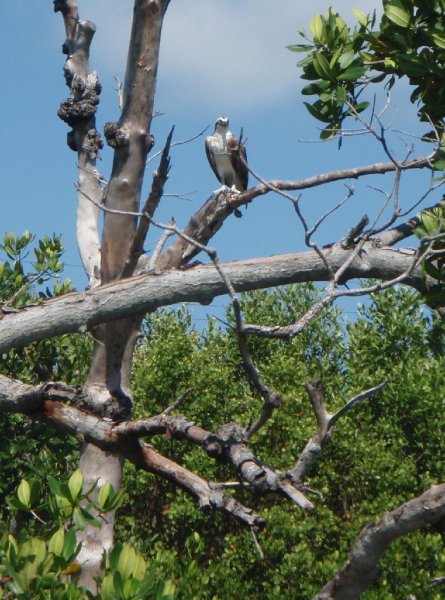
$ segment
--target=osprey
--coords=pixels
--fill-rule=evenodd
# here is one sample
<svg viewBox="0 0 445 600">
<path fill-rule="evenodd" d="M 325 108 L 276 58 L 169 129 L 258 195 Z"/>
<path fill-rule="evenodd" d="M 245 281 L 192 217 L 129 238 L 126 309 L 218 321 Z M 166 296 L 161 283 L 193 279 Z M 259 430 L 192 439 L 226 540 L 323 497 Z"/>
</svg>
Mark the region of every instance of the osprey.
<svg viewBox="0 0 445 600">
<path fill-rule="evenodd" d="M 224 185 L 218 192 L 223 190 L 228 187 L 235 191 L 242 192 L 246 190 L 248 185 L 248 169 L 245 163 L 240 159 L 247 160 L 246 151 L 240 140 L 234 136 L 228 128 L 229 124 L 229 119 L 225 117 L 221 117 L 216 120 L 214 134 L 207 137 L 205 141 L 206 154 L 210 164 L 217 178 Z"/>
</svg>

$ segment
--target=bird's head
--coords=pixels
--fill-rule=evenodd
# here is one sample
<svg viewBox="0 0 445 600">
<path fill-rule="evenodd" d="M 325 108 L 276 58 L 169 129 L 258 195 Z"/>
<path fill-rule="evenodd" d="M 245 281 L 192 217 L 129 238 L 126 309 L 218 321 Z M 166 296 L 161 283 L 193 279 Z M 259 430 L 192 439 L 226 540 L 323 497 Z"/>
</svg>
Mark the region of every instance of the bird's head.
<svg viewBox="0 0 445 600">
<path fill-rule="evenodd" d="M 218 131 L 226 130 L 228 128 L 229 124 L 229 119 L 226 117 L 219 117 L 216 121 L 215 126 L 215 130 Z"/>
</svg>

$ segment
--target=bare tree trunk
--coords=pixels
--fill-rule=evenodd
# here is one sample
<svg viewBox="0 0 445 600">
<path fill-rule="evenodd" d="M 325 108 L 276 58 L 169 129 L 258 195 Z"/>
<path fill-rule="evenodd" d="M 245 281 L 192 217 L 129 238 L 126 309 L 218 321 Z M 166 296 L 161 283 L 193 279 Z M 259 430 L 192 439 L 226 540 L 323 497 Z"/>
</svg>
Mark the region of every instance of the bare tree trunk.
<svg viewBox="0 0 445 600">
<path fill-rule="evenodd" d="M 83 586 L 92 591 L 96 591 L 96 584 L 94 577 L 100 575 L 104 553 L 112 549 L 114 538 L 115 511 L 101 516 L 102 525 L 100 529 L 88 525 L 84 530 L 78 532 L 78 540 L 82 542 L 82 547 L 78 557 L 79 562 L 82 566 L 80 581 Z M 120 488 L 122 477 L 122 468 L 123 462 L 120 456 L 109 453 L 92 444 L 84 444 L 81 450 L 81 456 L 79 466 L 84 478 L 84 489 L 90 488 L 97 482 L 97 491 L 105 482 L 109 481 L 116 491 Z"/>
<path fill-rule="evenodd" d="M 106 123 L 105 134 L 108 144 L 115 150 L 112 173 L 104 195 L 104 207 L 121 213 L 105 212 L 100 256 L 100 283 L 104 284 L 120 279 L 130 253 L 137 226 L 137 216 L 121 214 L 138 212 L 147 154 L 153 144 L 150 129 L 155 92 L 161 31 L 168 0 L 135 0 L 132 29 L 128 55 L 121 117 L 117 123 Z M 82 174 L 79 178 L 79 202 L 86 208 L 78 214 L 78 241 L 93 286 L 99 276 L 99 252 L 97 232 L 97 206 L 101 199 L 94 165 L 84 159 L 85 152 L 82 142 L 94 126 L 95 101 L 87 120 L 80 110 L 78 89 L 85 90 L 95 75 L 88 72 L 88 48 L 95 29 L 92 23 L 79 21 L 76 2 L 72 0 L 56 0 L 54 9 L 62 12 L 67 33 L 66 51 L 68 55 L 67 65 L 73 65 L 67 82 L 72 90 L 68 108 L 77 107 L 78 119 L 64 119 L 74 128 L 69 137 L 77 142 L 70 146 L 77 150 Z M 132 402 L 129 377 L 134 347 L 137 337 L 141 317 L 136 316 L 98 326 L 92 331 L 95 341 L 91 368 L 84 390 L 85 405 L 96 414 L 122 420 L 130 415 Z M 88 526 L 78 535 L 83 544 L 78 558 L 82 568 L 80 583 L 92 591 L 96 589 L 94 578 L 100 574 L 103 552 L 112 548 L 113 538 L 114 514 L 107 514 L 102 528 Z M 105 480 L 111 483 L 116 491 L 120 486 L 122 474 L 122 462 L 120 458 L 87 443 L 82 447 L 80 465 L 86 489 L 97 483 L 96 494 Z M 77 34 L 81 29 L 91 33 L 85 43 Z M 85 184 L 85 178 L 96 182 L 95 194 Z M 93 235 L 90 227 L 93 220 Z"/>
</svg>

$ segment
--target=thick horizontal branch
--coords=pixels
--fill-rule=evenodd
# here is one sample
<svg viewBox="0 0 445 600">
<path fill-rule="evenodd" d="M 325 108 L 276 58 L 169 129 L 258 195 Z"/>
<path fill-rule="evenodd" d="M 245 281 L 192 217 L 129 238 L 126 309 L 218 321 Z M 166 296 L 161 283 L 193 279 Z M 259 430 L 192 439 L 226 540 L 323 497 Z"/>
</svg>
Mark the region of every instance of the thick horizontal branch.
<svg viewBox="0 0 445 600">
<path fill-rule="evenodd" d="M 215 434 L 196 425 L 182 416 L 173 416 L 163 414 L 140 420 L 115 423 L 110 419 L 100 417 L 71 405 L 64 404 L 63 400 L 74 400 L 79 391 L 59 383 L 30 386 L 0 375 L 0 412 L 20 412 L 49 423 L 57 429 L 76 436 L 80 436 L 86 441 L 95 445 L 103 450 L 125 454 L 124 448 L 133 448 L 135 443 L 139 438 L 166 435 L 170 438 L 186 440 L 200 446 L 212 457 L 231 465 L 242 480 L 257 492 L 277 492 L 288 497 L 295 503 L 308 510 L 313 510 L 313 505 L 299 489 L 299 484 L 292 481 L 281 472 L 270 467 L 255 457 L 245 443 L 241 427 L 233 423 L 222 426 Z"/>
<path fill-rule="evenodd" d="M 425 526 L 442 522 L 445 517 L 445 484 L 431 486 L 429 490 L 422 495 L 403 504 L 377 521 L 366 526 L 358 536 L 346 563 L 320 593 L 315 596 L 314 600 L 355 600 L 359 598 L 362 592 L 368 588 L 378 574 L 377 563 L 390 544 L 399 537 L 413 532 Z"/>
<path fill-rule="evenodd" d="M 160 307 L 182 302 L 198 302 L 208 305 L 215 297 L 227 293 L 227 287 L 213 266 L 198 266 L 181 271 L 169 271 L 160 275 L 148 274 L 98 287 L 81 293 L 71 293 L 12 313 L 4 314 L 0 320 L 0 352 L 6 352 L 15 347 L 22 346 L 31 342 L 66 333 L 82 332 L 98 324 L 152 311 Z M 279 255 L 266 258 L 231 262 L 221 265 L 237 292 L 271 287 L 293 283 L 329 280 L 330 274 L 324 262 L 316 252 Z M 415 255 L 414 251 L 405 251 L 388 248 L 376 248 L 370 243 L 363 246 L 362 252 L 353 259 L 344 274 L 344 281 L 357 278 L 393 279 L 410 269 Z M 324 254 L 333 270 L 340 268 L 351 256 L 352 250 L 334 246 L 324 249 Z M 425 291 L 425 285 L 420 268 L 416 268 L 404 282 L 421 291 Z"/>
<path fill-rule="evenodd" d="M 60 383 L 51 383 L 33 386 L 0 375 L 0 412 L 19 412 L 51 425 L 56 429 L 79 437 L 105 451 L 120 454 L 138 466 L 178 483 L 183 489 L 196 496 L 201 506 L 212 506 L 230 513 L 250 527 L 258 527 L 263 521 L 234 499 L 227 497 L 218 489 L 198 476 L 144 445 L 139 438 L 165 434 L 171 438 L 182 439 L 199 445 L 212 457 L 231 465 L 246 484 L 257 492 L 276 492 L 286 496 L 304 509 L 313 510 L 313 505 L 293 482 L 282 473 L 266 465 L 254 456 L 243 441 L 241 427 L 232 423 L 221 427 L 216 434 L 205 430 L 182 416 L 160 415 L 140 420 L 115 423 L 110 419 L 100 417 L 79 408 L 65 404 L 63 400 L 75 400 L 80 391 Z"/>
</svg>

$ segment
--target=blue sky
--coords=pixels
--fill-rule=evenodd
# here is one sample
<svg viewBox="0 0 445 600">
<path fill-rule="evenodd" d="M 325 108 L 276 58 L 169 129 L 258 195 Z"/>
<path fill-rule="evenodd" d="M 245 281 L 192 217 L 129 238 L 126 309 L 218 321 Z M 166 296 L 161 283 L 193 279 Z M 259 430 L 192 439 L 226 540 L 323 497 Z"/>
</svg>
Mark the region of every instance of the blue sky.
<svg viewBox="0 0 445 600">
<path fill-rule="evenodd" d="M 164 114 L 153 120 L 153 130 L 159 151 L 171 126 L 175 125 L 175 140 L 184 140 L 195 135 L 222 114 L 230 117 L 233 132 L 243 127 L 250 165 L 265 179 L 297 179 L 332 170 L 386 160 L 376 142 L 369 138 L 348 137 L 339 152 L 336 143 L 318 143 L 318 124 L 309 117 L 299 92 L 301 85 L 295 64 L 299 56 L 286 50 L 285 45 L 299 42 L 298 29 L 307 29 L 313 14 L 326 12 L 330 5 L 352 23 L 352 8 L 356 6 L 366 11 L 381 7 L 379 0 L 314 0 L 310 3 L 284 0 L 172 0 L 165 21 L 155 109 Z M 56 115 L 59 103 L 69 94 L 62 77 L 64 29 L 60 14 L 54 14 L 51 0 L 18 0 L 2 3 L 2 34 L 0 42 L 3 87 L 0 101 L 2 134 L 0 141 L 3 207 L 2 232 L 29 230 L 38 236 L 61 232 L 66 248 L 67 273 L 79 289 L 86 285 L 75 242 L 76 156 L 66 146 L 67 127 Z M 272 194 L 255 200 L 240 219 L 231 218 L 212 241 L 223 260 L 304 250 L 301 228 L 288 201 Z M 77 0 L 81 18 L 94 21 L 98 29 L 91 50 L 91 67 L 98 71 L 103 88 L 97 119 L 100 130 L 105 122 L 119 118 L 115 76 L 123 79 L 132 10 L 132 0 Z M 157 219 L 166 221 L 173 215 L 181 227 L 219 185 L 206 161 L 203 138 L 173 149 L 171 174 Z M 336 240 L 366 212 L 371 216 L 381 204 L 382 193 L 355 182 L 357 190 L 353 200 L 321 229 L 316 241 L 322 244 Z M 334 184 L 325 189 L 318 188 L 304 194 L 301 206 L 311 222 L 346 194 L 344 184 Z M 401 84 L 384 119 L 395 129 L 416 133 L 415 111 L 406 100 L 409 86 Z M 426 180 L 408 174 L 402 188 L 405 206 L 412 205 Z M 111 152 L 106 147 L 98 167 L 105 177 L 109 175 Z M 391 190 L 390 178 L 376 177 L 369 183 L 384 190 Z M 395 132 L 390 143 L 404 155 L 401 134 Z M 156 162 L 148 164 L 145 188 L 147 191 Z M 158 234 L 149 241 L 148 249 L 155 245 Z"/>
</svg>

